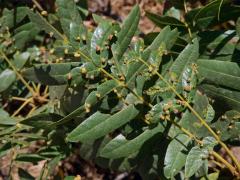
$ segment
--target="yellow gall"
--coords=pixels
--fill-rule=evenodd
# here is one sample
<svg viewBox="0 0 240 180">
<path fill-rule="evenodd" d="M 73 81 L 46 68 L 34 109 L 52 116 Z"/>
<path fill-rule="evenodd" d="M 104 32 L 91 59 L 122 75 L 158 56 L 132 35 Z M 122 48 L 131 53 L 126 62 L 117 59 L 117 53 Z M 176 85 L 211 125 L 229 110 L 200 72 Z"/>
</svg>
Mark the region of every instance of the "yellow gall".
<svg viewBox="0 0 240 180">
<path fill-rule="evenodd" d="M 86 108 L 90 108 L 92 106 L 88 103 L 86 103 L 85 106 Z"/>
<path fill-rule="evenodd" d="M 86 41 L 86 36 L 82 36 L 83 41 Z M 79 38 L 80 38 L 80 37 L 79 36 Z"/>
<path fill-rule="evenodd" d="M 151 66 L 149 66 L 148 71 L 151 72 L 153 71 L 153 67 Z"/>
<path fill-rule="evenodd" d="M 20 123 L 17 123 L 16 126 L 17 128 L 21 128 L 22 127 Z"/>
<path fill-rule="evenodd" d="M 79 175 L 78 175 L 73 179 L 76 180 L 81 180 L 81 176 Z"/>
<path fill-rule="evenodd" d="M 117 97 L 120 98 L 122 98 L 122 95 L 119 93 L 117 93 Z"/>
<path fill-rule="evenodd" d="M 90 79 L 93 80 L 94 79 L 94 75 L 90 75 Z"/>
<path fill-rule="evenodd" d="M 125 78 L 122 74 L 119 78 L 120 81 L 125 81 Z"/>
<path fill-rule="evenodd" d="M 42 11 L 41 14 L 43 16 L 47 16 L 48 15 L 47 11 Z"/>
<path fill-rule="evenodd" d="M 54 33 L 52 32 L 49 33 L 50 37 L 53 37 Z"/>
<path fill-rule="evenodd" d="M 100 93 L 96 93 L 96 97 L 99 98 L 101 97 Z"/>
<path fill-rule="evenodd" d="M 80 70 L 80 71 L 82 74 L 86 74 L 87 73 L 87 69 L 84 67 L 83 66 Z"/>
<path fill-rule="evenodd" d="M 162 115 L 160 115 L 160 119 L 163 120 L 165 120 L 165 117 Z"/>
<path fill-rule="evenodd" d="M 55 49 L 52 49 L 48 52 L 51 54 L 53 54 L 55 51 Z"/>
<path fill-rule="evenodd" d="M 105 58 L 101 58 L 101 62 L 104 63 L 106 62 Z"/>
<path fill-rule="evenodd" d="M 91 105 L 87 103 L 86 105 L 85 103 L 85 109 L 86 113 L 89 113 L 90 111 Z"/>
<path fill-rule="evenodd" d="M 68 48 L 64 49 L 64 54 L 68 54 L 68 49 L 66 49 Z"/>
<path fill-rule="evenodd" d="M 79 52 L 75 52 L 74 55 L 74 57 L 80 57 L 80 53 Z"/>
<path fill-rule="evenodd" d="M 166 117 L 166 120 L 170 120 L 170 116 L 168 114 Z"/>
<path fill-rule="evenodd" d="M 165 111 L 166 114 L 170 114 L 170 111 L 168 110 Z"/>
</svg>

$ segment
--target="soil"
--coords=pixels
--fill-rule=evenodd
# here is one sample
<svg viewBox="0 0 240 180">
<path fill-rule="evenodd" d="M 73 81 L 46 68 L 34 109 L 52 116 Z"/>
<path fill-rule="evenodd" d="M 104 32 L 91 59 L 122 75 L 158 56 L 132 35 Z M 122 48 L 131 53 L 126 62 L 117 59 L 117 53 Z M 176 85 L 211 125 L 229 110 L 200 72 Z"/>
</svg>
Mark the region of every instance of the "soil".
<svg viewBox="0 0 240 180">
<path fill-rule="evenodd" d="M 153 31 L 158 31 L 159 29 L 145 16 L 145 12 L 148 11 L 161 15 L 163 11 L 163 4 L 158 2 L 157 1 L 157 0 L 110 0 L 92 0 L 94 1 L 89 1 L 89 11 L 93 13 L 95 13 L 102 16 L 110 17 L 117 20 L 122 21 L 124 20 L 129 13 L 133 6 L 137 3 L 139 3 L 141 10 L 141 17 L 139 25 L 140 30 L 145 34 L 146 34 Z"/>
</svg>

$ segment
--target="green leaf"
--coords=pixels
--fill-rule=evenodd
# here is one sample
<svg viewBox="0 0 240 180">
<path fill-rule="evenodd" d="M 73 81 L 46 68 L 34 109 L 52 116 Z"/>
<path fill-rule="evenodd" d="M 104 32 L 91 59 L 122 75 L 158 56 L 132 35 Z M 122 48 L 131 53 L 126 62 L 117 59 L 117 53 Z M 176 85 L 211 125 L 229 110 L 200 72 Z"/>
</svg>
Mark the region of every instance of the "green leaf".
<svg viewBox="0 0 240 180">
<path fill-rule="evenodd" d="M 78 141 L 82 142 L 91 141 L 99 138 L 109 133 L 125 124 L 136 117 L 138 113 L 138 110 L 132 105 L 130 105 L 125 108 L 119 112 L 113 115 L 105 114 L 103 114 L 99 112 L 94 113 L 93 115 L 88 118 L 70 133 L 67 137 L 67 141 L 74 142 L 78 142 Z"/>
<path fill-rule="evenodd" d="M 219 132 L 219 134 L 218 134 L 222 141 L 230 140 L 235 138 L 239 138 L 240 136 L 240 112 L 233 110 L 229 111 L 228 111 L 214 123 L 213 122 L 212 126 L 215 130 Z"/>
<path fill-rule="evenodd" d="M 64 177 L 64 180 L 73 180 L 77 177 L 73 176 L 68 176 Z"/>
<path fill-rule="evenodd" d="M 18 154 L 15 160 L 18 161 L 26 162 L 30 162 L 34 164 L 36 164 L 40 161 L 46 159 L 46 158 L 37 154 Z"/>
<path fill-rule="evenodd" d="M 112 140 L 106 145 L 103 148 L 100 152 L 100 156 L 107 158 L 115 159 L 124 157 L 128 157 L 130 155 L 139 151 L 144 143 L 153 136 L 158 133 L 162 133 L 164 130 L 164 126 L 161 124 L 158 125 L 158 126 L 151 129 L 150 128 L 146 130 L 141 134 L 133 139 L 129 140 L 128 140 L 122 135 L 121 134 Z"/>
<path fill-rule="evenodd" d="M 188 44 L 175 60 L 166 71 L 167 72 L 164 76 L 165 79 L 169 81 L 169 83 L 173 85 L 176 90 L 180 93 L 184 92 L 186 95 L 185 91 L 186 87 L 190 90 L 187 91 L 191 91 L 195 84 L 194 75 L 194 65 L 197 61 L 199 54 L 199 43 L 197 39 L 194 39 L 192 44 Z M 170 90 L 168 85 L 164 82 L 160 80 L 154 85 L 158 88 L 166 89 L 166 92 L 163 93 L 161 92 L 157 94 L 165 99 L 169 98 L 173 95 L 176 96 Z M 193 79 L 189 82 L 193 84 L 188 84 L 188 78 L 191 78 L 192 75 Z"/>
<path fill-rule="evenodd" d="M 89 14 L 88 7 L 88 0 L 82 0 L 77 2 L 75 1 L 80 12 L 81 17 L 84 21 L 86 19 Z"/>
<path fill-rule="evenodd" d="M 102 62 L 107 60 L 108 56 L 108 43 L 110 35 L 113 35 L 114 31 L 114 26 L 108 22 L 101 22 L 95 30 L 92 36 L 91 43 L 91 56 L 93 61 L 95 65 L 99 66 L 103 63 Z"/>
<path fill-rule="evenodd" d="M 179 34 L 177 30 L 171 30 L 169 26 L 168 26 L 161 30 L 161 31 L 154 40 L 151 45 L 146 48 L 143 53 L 142 59 L 146 61 L 148 61 L 149 58 L 151 54 L 151 52 L 156 51 L 157 51 L 162 44 L 165 44 L 166 48 L 166 50 L 170 50 L 174 44 Z M 145 68 L 146 70 L 146 65 L 145 65 L 141 62 L 135 62 L 130 64 L 128 68 L 126 77 L 127 85 L 133 88 L 134 86 L 135 81 L 135 77 L 139 75 Z"/>
<path fill-rule="evenodd" d="M 16 131 L 17 127 L 15 126 L 10 126 L 12 127 L 5 128 L 0 131 L 0 136 L 3 136 L 14 133 Z"/>
<path fill-rule="evenodd" d="M 54 126 L 58 125 L 63 124 L 74 118 L 78 116 L 86 111 L 86 105 L 88 106 L 94 106 L 99 100 L 100 99 L 104 98 L 107 94 L 109 94 L 112 90 L 118 86 L 118 83 L 114 80 L 109 80 L 105 82 L 98 86 L 96 91 L 92 91 L 88 96 L 85 101 L 85 105 L 81 106 L 66 116 L 60 120 L 54 123 L 53 122 L 53 127 Z M 89 108 L 91 107 L 87 107 Z"/>
<path fill-rule="evenodd" d="M 77 24 L 81 24 L 82 22 L 82 20 L 79 13 L 77 9 L 77 7 L 74 1 L 75 0 L 57 0 L 56 3 L 58 7 L 58 11 L 57 12 L 60 19 L 61 25 L 62 28 L 67 37 L 70 39 L 70 30 L 72 27 L 73 26 Z"/>
<path fill-rule="evenodd" d="M 106 20 L 103 16 L 99 15 L 93 13 L 92 16 L 95 23 L 98 24 L 102 23 L 107 22 L 111 23 L 111 20 L 107 19 Z"/>
<path fill-rule="evenodd" d="M 13 26 L 19 23 L 27 16 L 28 8 L 26 7 L 18 7 L 14 10 L 9 10 L 5 8 L 4 8 L 2 16 L 3 18 L 3 24 L 1 25 L 6 26 L 9 28 L 15 27 Z"/>
<path fill-rule="evenodd" d="M 1 158 L 7 154 L 8 152 L 9 154 L 10 149 L 13 147 L 11 143 L 12 142 L 8 142 L 4 144 L 1 144 L 0 149 L 0 156 Z"/>
<path fill-rule="evenodd" d="M 240 8 L 236 6 L 233 6 L 233 5 L 232 1 L 226 0 L 222 1 L 220 0 L 216 0 L 218 1 L 213 1 L 207 4 L 207 5 L 200 8 L 189 11 L 186 15 L 187 23 L 188 21 L 190 25 L 191 23 L 193 27 L 199 29 L 203 29 L 213 27 L 224 22 L 231 20 L 235 20 L 240 14 L 239 10 Z"/>
<path fill-rule="evenodd" d="M 202 141 L 203 143 L 203 148 L 208 149 L 210 151 L 211 150 L 212 152 L 213 149 L 218 143 L 214 137 L 208 136 L 206 137 L 204 137 Z"/>
<path fill-rule="evenodd" d="M 63 118 L 62 118 L 59 120 L 51 124 L 52 127 L 56 127 L 55 126 L 63 124 L 80 115 L 84 112 L 85 112 L 85 107 L 83 106 L 78 107 L 76 110 L 75 110 Z"/>
<path fill-rule="evenodd" d="M 172 30 L 171 31 L 170 26 L 166 26 L 166 27 L 161 30 L 161 31 L 154 40 L 151 44 L 151 45 L 147 47 L 144 51 L 144 59 L 144 61 L 146 57 L 145 56 L 151 52 L 152 51 L 157 50 L 162 43 L 164 43 L 166 46 L 166 50 L 170 50 L 173 46 L 177 39 L 179 35 L 179 31 L 178 33 L 177 29 Z"/>
<path fill-rule="evenodd" d="M 207 111 L 205 115 L 205 119 L 207 123 L 209 123 L 213 120 L 215 116 L 215 112 L 212 106 L 213 105 L 208 104 L 207 109 Z"/>
<path fill-rule="evenodd" d="M 132 10 L 124 22 L 120 32 L 117 35 L 118 40 L 117 40 L 116 44 L 113 45 L 113 50 L 114 58 L 118 61 L 121 59 L 124 53 L 127 49 L 130 43 L 132 38 L 137 30 L 140 17 L 140 10 L 138 5 L 136 5 Z"/>
<path fill-rule="evenodd" d="M 220 171 L 219 171 L 217 172 L 216 172 L 209 174 L 205 177 L 203 177 L 199 180 L 218 180 L 219 178 Z"/>
<path fill-rule="evenodd" d="M 59 164 L 61 160 L 64 156 L 63 154 L 60 155 L 55 157 L 49 161 L 48 160 L 47 169 L 47 173 L 46 177 L 52 176 L 54 173 L 56 168 Z"/>
<path fill-rule="evenodd" d="M 200 49 L 201 59 L 213 59 L 227 61 L 233 61 L 237 62 L 237 59 L 239 59 L 238 48 L 239 48 L 237 44 L 235 43 L 238 37 L 236 35 L 235 31 L 231 30 L 225 31 L 218 30 L 212 31 L 207 31 L 199 32 L 198 35 L 200 39 Z"/>
<path fill-rule="evenodd" d="M 240 90 L 240 85 L 239 87 L 240 81 L 240 69 L 238 64 L 233 62 L 220 61 L 216 60 L 198 60 L 198 63 L 197 63 L 199 67 L 198 69 L 199 75 L 203 77 L 208 81 L 216 85 L 223 86 L 234 89 L 239 90 Z"/>
<path fill-rule="evenodd" d="M 100 99 L 104 98 L 104 97 L 112 91 L 119 86 L 118 82 L 117 82 L 114 80 L 109 80 L 103 83 L 98 86 L 97 85 L 97 89 L 96 91 L 92 91 L 86 99 L 85 101 L 85 105 L 90 106 L 88 105 L 92 106 L 96 104 L 99 100 Z"/>
<path fill-rule="evenodd" d="M 233 109 L 240 110 L 240 92 L 238 91 L 231 90 L 229 89 L 225 89 L 220 87 L 216 87 L 212 85 L 207 84 L 203 84 L 199 86 L 199 89 L 205 93 L 212 98 L 214 98 L 216 102 L 220 103 L 223 107 L 227 107 L 231 109 Z"/>
<path fill-rule="evenodd" d="M 44 30 L 46 32 L 50 34 L 54 34 L 53 35 L 56 39 L 63 40 L 66 38 L 53 26 L 43 17 L 37 12 L 35 14 L 32 10 L 28 9 L 28 15 L 30 19 L 40 30 Z"/>
<path fill-rule="evenodd" d="M 179 123 L 181 126 L 190 131 L 194 133 L 197 137 L 201 138 L 206 136 L 210 134 L 209 133 L 207 129 L 203 125 L 200 121 L 194 114 L 187 110 L 184 114 L 182 118 Z M 209 102 L 207 96 L 203 95 L 198 91 L 197 91 L 194 98 L 193 103 L 194 104 L 193 107 L 198 114 L 202 117 L 202 119 L 206 121 L 206 118 L 210 118 L 208 109 L 209 107 Z M 212 119 L 207 119 L 208 122 L 214 120 Z"/>
<path fill-rule="evenodd" d="M 28 118 L 21 121 L 20 123 L 23 124 L 39 129 L 46 129 L 50 128 L 53 123 L 58 120 L 62 118 L 62 116 L 56 114 L 50 113 L 41 113 L 43 114 L 39 114 Z"/>
<path fill-rule="evenodd" d="M 182 76 L 184 71 L 187 67 L 188 66 L 192 64 L 192 63 L 196 63 L 197 60 L 199 56 L 199 44 L 197 39 L 194 39 L 192 44 L 188 44 L 185 48 L 180 54 L 174 62 L 170 68 L 169 71 L 171 74 L 170 76 L 172 76 L 176 77 L 176 82 L 180 82 L 180 80 Z"/>
<path fill-rule="evenodd" d="M 15 72 L 9 69 L 5 69 L 2 73 L 1 71 L 0 78 L 0 92 L 2 92 L 8 89 L 16 79 L 16 76 Z"/>
<path fill-rule="evenodd" d="M 18 169 L 18 174 L 21 180 L 35 180 L 35 178 L 30 174 L 28 172 L 21 168 Z"/>
<path fill-rule="evenodd" d="M 238 18 L 236 22 L 236 32 L 239 38 L 240 36 L 240 18 Z"/>
<path fill-rule="evenodd" d="M 14 59 L 13 63 L 16 68 L 19 69 L 23 68 L 23 67 L 27 62 L 30 56 L 30 53 L 28 52 L 24 52 L 22 53 L 17 53 L 14 55 Z"/>
<path fill-rule="evenodd" d="M 188 151 L 188 145 L 192 139 L 188 137 L 189 136 L 182 134 L 180 134 L 174 138 L 170 143 L 168 146 L 164 161 L 164 165 L 165 165 L 164 169 L 164 173 L 166 178 L 172 178 L 177 174 L 178 174 L 185 164 L 185 163 L 187 156 L 186 152 Z"/>
<path fill-rule="evenodd" d="M 186 34 L 187 30 L 187 29 L 184 23 L 177 19 L 173 17 L 167 16 L 159 16 L 159 15 L 148 12 L 147 11 L 146 15 L 152 22 L 158 26 L 158 27 L 163 28 L 166 26 L 169 26 L 174 29 L 175 28 L 176 28 L 181 32 L 185 32 Z"/>
<path fill-rule="evenodd" d="M 9 116 L 9 114 L 1 108 L 0 109 L 0 125 L 15 125 L 17 123 L 15 119 Z"/>
<path fill-rule="evenodd" d="M 196 146 L 192 148 L 188 154 L 186 160 L 185 170 L 185 174 L 186 178 L 188 178 L 194 175 L 199 169 L 203 164 L 205 159 L 208 157 L 208 151 L 205 149 L 201 148 L 197 146 Z"/>
<path fill-rule="evenodd" d="M 35 82 L 44 84 L 49 85 L 60 85 L 67 84 L 69 80 L 68 73 L 75 67 L 77 67 L 81 65 L 83 63 L 75 62 L 70 62 L 68 63 L 47 64 L 39 64 L 27 69 L 22 72 L 23 76 L 30 80 Z"/>
<path fill-rule="evenodd" d="M 35 39 L 37 34 L 40 32 L 39 28 L 34 23 L 30 22 L 29 22 L 15 29 L 16 34 L 13 36 L 14 42 L 15 40 L 14 46 L 20 50 L 24 48 L 27 44 L 28 43 Z"/>
</svg>

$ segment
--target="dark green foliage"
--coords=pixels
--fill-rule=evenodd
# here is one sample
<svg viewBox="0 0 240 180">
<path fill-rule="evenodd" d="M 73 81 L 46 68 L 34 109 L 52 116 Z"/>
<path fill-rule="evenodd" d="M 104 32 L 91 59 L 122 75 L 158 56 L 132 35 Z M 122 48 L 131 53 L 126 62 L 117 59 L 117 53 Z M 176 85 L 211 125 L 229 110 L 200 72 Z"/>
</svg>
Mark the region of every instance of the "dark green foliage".
<svg viewBox="0 0 240 180">
<path fill-rule="evenodd" d="M 236 20 L 240 14 L 239 7 L 234 5 L 229 1 L 212 1 L 202 7 L 184 12 L 184 1 L 171 1 L 174 11 L 184 14 L 182 18 L 170 16 L 168 12 L 161 16 L 148 12 L 146 16 L 158 26 L 162 28 L 160 32 L 145 35 L 144 40 L 140 38 L 132 38 L 139 35 L 138 27 L 140 18 L 140 7 L 136 5 L 121 25 L 93 14 L 97 27 L 91 31 L 84 26 L 83 21 L 87 14 L 85 7 L 81 7 L 72 0 L 56 0 L 57 12 L 44 17 L 38 12 L 32 10 L 28 7 L 16 7 L 16 12 L 5 8 L 1 19 L 0 76 L 1 107 L 0 112 L 0 156 L 4 156 L 10 149 L 25 147 L 38 140 L 43 140 L 45 145 L 32 154 L 17 154 L 14 161 L 36 163 L 44 159 L 47 163 L 42 171 L 40 180 L 53 175 L 54 167 L 62 160 L 75 150 L 76 144 L 80 144 L 80 154 L 82 158 L 91 161 L 104 168 L 116 171 L 126 171 L 139 173 L 143 179 L 172 179 L 203 178 L 219 176 L 211 172 L 217 169 L 207 165 L 212 163 L 212 153 L 217 151 L 220 146 L 228 150 L 224 145 L 231 145 L 239 141 L 240 127 L 240 91 L 239 40 L 239 18 L 230 31 L 216 30 L 216 25 L 220 25 L 229 20 Z M 23 98 L 28 98 L 32 95 L 29 105 L 35 104 L 36 110 L 28 114 L 24 111 L 22 117 L 17 117 L 15 113 L 10 110 L 11 117 L 6 111 L 6 99 L 17 96 Z M 32 179 L 31 175 L 20 168 L 19 175 L 22 179 Z M 39 96 L 49 87 L 49 101 L 43 101 Z M 40 83 L 45 90 L 31 85 L 26 80 L 36 84 Z M 28 86 L 34 87 L 39 94 L 31 93 Z M 44 51 L 38 46 L 45 45 Z M 233 169 L 238 164 L 233 161 Z M 224 163 L 219 159 L 214 159 L 220 163 Z M 233 170 L 227 166 L 234 176 Z M 64 179 L 74 179 L 69 176 Z"/>
</svg>

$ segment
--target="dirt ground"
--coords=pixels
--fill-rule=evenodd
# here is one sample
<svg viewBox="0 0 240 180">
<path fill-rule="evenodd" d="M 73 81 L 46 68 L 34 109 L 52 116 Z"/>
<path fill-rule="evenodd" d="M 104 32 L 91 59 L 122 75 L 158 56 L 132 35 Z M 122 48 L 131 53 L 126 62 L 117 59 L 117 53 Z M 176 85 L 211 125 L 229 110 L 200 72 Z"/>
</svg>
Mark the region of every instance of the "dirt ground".
<svg viewBox="0 0 240 180">
<path fill-rule="evenodd" d="M 140 22 L 139 27 L 142 32 L 146 34 L 147 33 L 158 30 L 154 24 L 145 16 L 145 12 L 148 11 L 161 15 L 163 11 L 163 4 L 158 2 L 156 1 L 158 0 L 91 0 L 93 1 L 89 1 L 89 11 L 105 16 L 121 21 L 123 21 L 129 13 L 133 6 L 137 3 L 139 3 L 141 10 L 141 18 Z"/>
</svg>

